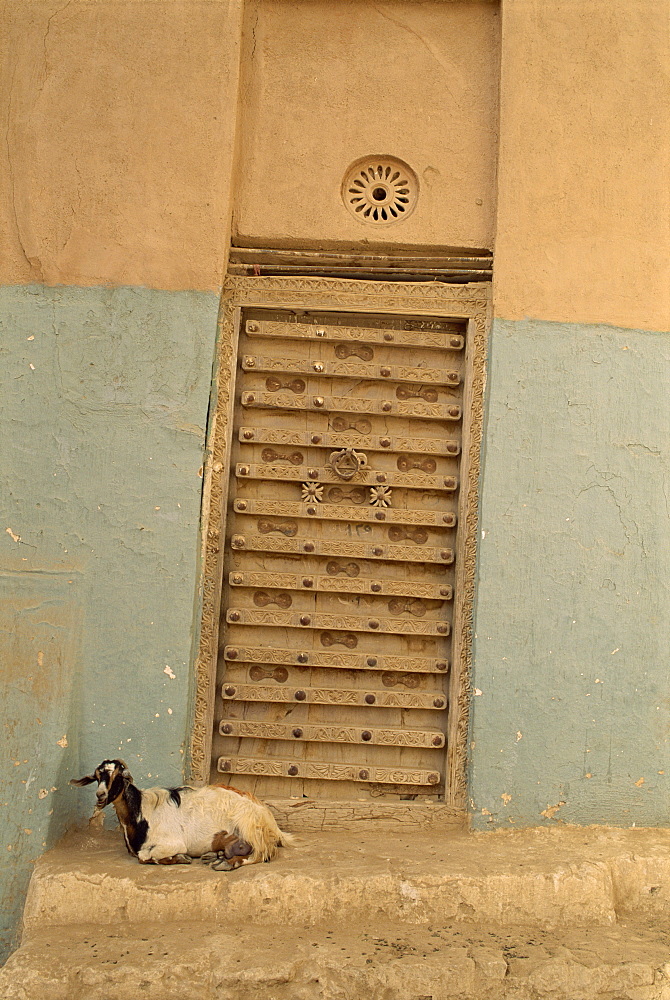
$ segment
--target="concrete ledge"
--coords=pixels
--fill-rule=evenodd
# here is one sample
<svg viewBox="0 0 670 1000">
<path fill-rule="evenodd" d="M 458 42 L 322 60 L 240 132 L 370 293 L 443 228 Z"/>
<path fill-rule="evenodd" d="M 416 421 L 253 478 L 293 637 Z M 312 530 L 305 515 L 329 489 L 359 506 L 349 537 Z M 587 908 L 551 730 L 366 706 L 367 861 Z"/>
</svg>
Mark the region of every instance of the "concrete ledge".
<svg viewBox="0 0 670 1000">
<path fill-rule="evenodd" d="M 504 926 L 529 923 L 544 928 L 612 925 L 620 914 L 667 915 L 670 902 L 670 831 L 554 828 L 480 834 L 407 831 L 382 836 L 377 832 L 307 834 L 271 864 L 252 866 L 230 873 L 216 873 L 197 862 L 188 867 L 141 866 L 125 852 L 120 833 L 80 834 L 65 840 L 37 863 L 23 916 L 26 930 L 85 922 L 121 926 L 124 922 L 197 920 L 251 922 L 256 925 L 289 925 L 306 927 L 360 921 L 365 927 L 384 919 L 409 924 L 494 922 Z"/>
</svg>

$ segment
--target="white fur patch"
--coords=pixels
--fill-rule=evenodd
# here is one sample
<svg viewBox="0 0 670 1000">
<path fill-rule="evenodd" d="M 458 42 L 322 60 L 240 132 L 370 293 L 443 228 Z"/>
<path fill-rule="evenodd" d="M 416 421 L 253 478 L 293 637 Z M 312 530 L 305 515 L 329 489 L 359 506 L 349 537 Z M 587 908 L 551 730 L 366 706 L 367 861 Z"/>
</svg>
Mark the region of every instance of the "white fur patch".
<svg viewBox="0 0 670 1000">
<path fill-rule="evenodd" d="M 211 785 L 196 789 L 188 786 L 180 790 L 181 806 L 176 806 L 167 789 L 157 788 L 142 790 L 141 815 L 150 824 L 145 843 L 152 845 L 150 849 L 144 848 L 139 851 L 140 860 L 160 859 L 182 853 L 196 858 L 210 851 L 214 836 L 224 830 L 237 836 L 252 845 L 254 851 L 244 863 L 253 863 L 270 859 L 275 856 L 278 847 L 289 838 L 280 831 L 269 809 L 263 805 L 226 788 Z"/>
</svg>

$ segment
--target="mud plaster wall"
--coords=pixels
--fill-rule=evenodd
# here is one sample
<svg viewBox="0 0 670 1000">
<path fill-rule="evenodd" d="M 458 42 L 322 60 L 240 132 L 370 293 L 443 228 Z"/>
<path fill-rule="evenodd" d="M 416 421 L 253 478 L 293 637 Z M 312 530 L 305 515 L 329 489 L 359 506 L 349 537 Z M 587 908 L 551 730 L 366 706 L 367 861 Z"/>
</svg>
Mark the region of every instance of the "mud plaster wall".
<svg viewBox="0 0 670 1000">
<path fill-rule="evenodd" d="M 414 2 L 410 0 L 370 3 L 317 0 L 252 0 L 246 5 L 242 87 L 243 105 L 234 219 L 234 237 L 252 245 L 360 245 L 362 240 L 379 244 L 491 247 L 494 231 L 500 6 L 491 2 Z M 340 184 L 351 162 L 370 154 L 392 154 L 406 160 L 420 180 L 420 198 L 412 217 L 385 228 L 363 225 L 351 216 L 340 199 Z"/>
<path fill-rule="evenodd" d="M 500 133 L 494 279 L 495 315 L 505 319 L 536 318 L 569 323 L 602 323 L 653 330 L 670 329 L 670 140 L 670 38 L 667 0 L 504 0 L 502 11 Z"/>
<path fill-rule="evenodd" d="M 242 0 L 0 0 L 0 34 L 6 50 L 0 65 L 0 111 L 4 139 L 0 146 L 0 167 L 7 197 L 0 199 L 0 282 L 86 285 L 137 285 L 176 290 L 218 290 L 225 268 L 230 216 L 230 182 L 237 104 Z"/>
<path fill-rule="evenodd" d="M 140 784 L 181 783 L 190 722 L 192 642 L 197 613 L 198 542 L 204 443 L 219 296 L 200 292 L 173 293 L 140 289 L 22 287 L 0 289 L 0 375 L 3 404 L 0 452 L 2 622 L 0 628 L 5 689 L 0 818 L 0 850 L 9 884 L 3 885 L 1 913 L 6 947 L 21 909 L 31 862 L 69 826 L 91 811 L 92 790 L 68 788 L 67 779 L 87 773 L 105 757 L 122 756 Z"/>
<path fill-rule="evenodd" d="M 668 689 L 667 624 L 670 617 L 670 539 L 668 532 L 670 484 L 670 415 L 667 403 L 667 369 L 670 335 L 602 326 L 495 320 L 492 336 L 482 481 L 478 587 L 476 599 L 470 792 L 475 826 L 556 822 L 668 825 L 670 813 L 670 693 Z"/>
</svg>

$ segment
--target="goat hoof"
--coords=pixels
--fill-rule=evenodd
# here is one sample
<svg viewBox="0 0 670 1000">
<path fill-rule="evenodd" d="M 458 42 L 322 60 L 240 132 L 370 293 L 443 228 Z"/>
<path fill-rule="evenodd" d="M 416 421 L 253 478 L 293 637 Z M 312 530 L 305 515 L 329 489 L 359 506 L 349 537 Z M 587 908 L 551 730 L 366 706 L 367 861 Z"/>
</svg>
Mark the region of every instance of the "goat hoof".
<svg viewBox="0 0 670 1000">
<path fill-rule="evenodd" d="M 231 871 L 235 866 L 231 864 L 227 859 L 223 858 L 223 859 L 216 861 L 212 866 L 212 870 L 221 871 Z"/>
<path fill-rule="evenodd" d="M 192 858 L 185 854 L 178 854 L 174 856 L 174 862 L 178 864 L 192 864 Z"/>
<path fill-rule="evenodd" d="M 217 851 L 215 852 L 207 852 L 201 856 L 201 861 L 206 864 L 211 864 L 211 863 L 225 858 L 225 851 Z"/>
</svg>

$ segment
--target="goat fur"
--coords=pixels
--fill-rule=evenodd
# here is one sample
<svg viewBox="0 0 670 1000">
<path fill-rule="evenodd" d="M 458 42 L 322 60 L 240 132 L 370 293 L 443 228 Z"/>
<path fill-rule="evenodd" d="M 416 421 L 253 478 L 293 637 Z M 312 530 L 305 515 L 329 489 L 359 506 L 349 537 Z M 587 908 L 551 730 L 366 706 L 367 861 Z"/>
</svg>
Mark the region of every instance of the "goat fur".
<svg viewBox="0 0 670 1000">
<path fill-rule="evenodd" d="M 201 787 L 184 786 L 177 789 L 157 787 L 137 789 L 124 762 L 119 760 L 106 760 L 91 774 L 79 779 L 72 779 L 71 784 L 84 785 L 98 781 L 97 802 L 90 822 L 95 825 L 104 808 L 111 802 L 122 827 L 127 849 L 143 863 L 186 863 L 192 857 L 217 854 L 215 844 L 224 834 L 232 834 L 252 849 L 245 857 L 236 857 L 228 867 L 273 860 L 279 847 L 290 844 L 294 838 L 280 830 L 270 810 L 253 795 L 228 786 L 212 785 Z"/>
<path fill-rule="evenodd" d="M 141 790 L 141 816 L 149 825 L 144 846 L 137 853 L 139 860 L 145 862 L 181 854 L 197 858 L 211 851 L 215 835 L 223 830 L 234 833 L 252 846 L 253 851 L 243 862 L 249 864 L 272 860 L 276 855 L 278 847 L 289 843 L 290 836 L 280 830 L 268 808 L 232 789 L 219 786 L 193 787 L 180 788 L 181 805 L 177 806 L 171 798 L 169 790 L 160 787 Z"/>
</svg>

